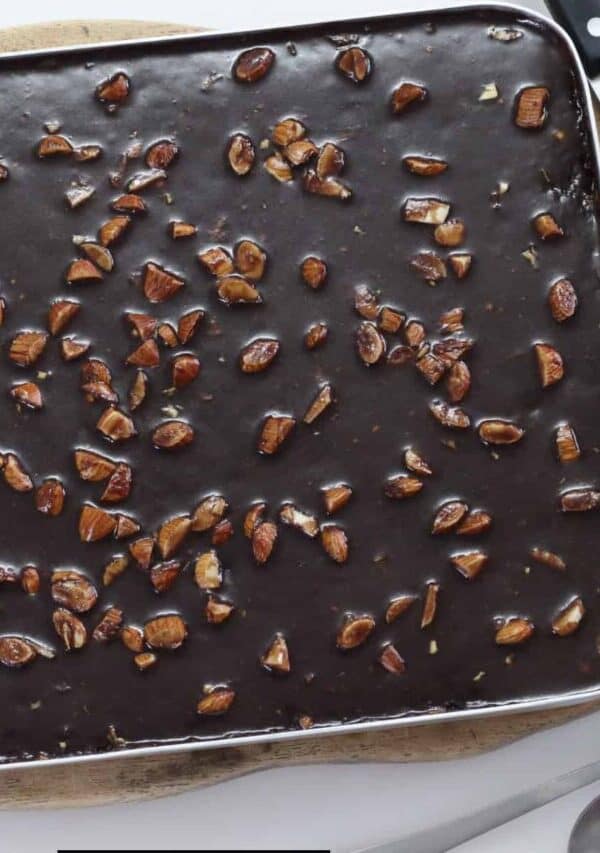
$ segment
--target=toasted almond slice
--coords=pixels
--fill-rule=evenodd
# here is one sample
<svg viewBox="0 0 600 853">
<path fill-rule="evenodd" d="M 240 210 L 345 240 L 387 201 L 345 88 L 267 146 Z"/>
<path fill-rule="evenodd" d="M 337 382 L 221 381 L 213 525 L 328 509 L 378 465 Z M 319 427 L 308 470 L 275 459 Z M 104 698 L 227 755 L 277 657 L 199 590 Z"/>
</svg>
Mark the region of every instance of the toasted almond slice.
<svg viewBox="0 0 600 853">
<path fill-rule="evenodd" d="M 264 274 L 267 258 L 266 252 L 256 243 L 250 240 L 242 240 L 235 246 L 234 253 L 234 259 L 238 272 L 242 274 L 245 278 L 253 282 L 261 280 Z"/>
<path fill-rule="evenodd" d="M 135 377 L 130 387 L 128 394 L 128 400 L 131 411 L 136 410 L 145 400 L 148 388 L 148 378 L 144 371 L 140 369 L 136 373 Z"/>
<path fill-rule="evenodd" d="M 455 530 L 458 535 L 477 535 L 484 532 L 491 526 L 492 518 L 488 513 L 482 510 L 472 510 L 465 516 Z"/>
<path fill-rule="evenodd" d="M 390 624 L 396 620 L 401 615 L 408 610 L 413 603 L 417 600 L 417 596 L 408 594 L 404 594 L 391 599 L 386 609 L 385 616 L 386 623 Z"/>
<path fill-rule="evenodd" d="M 90 260 L 104 272 L 111 272 L 114 266 L 114 259 L 109 249 L 104 246 L 94 242 L 86 241 L 79 245 L 79 248 L 87 255 Z"/>
<path fill-rule="evenodd" d="M 460 245 L 464 242 L 466 234 L 466 229 L 462 220 L 458 219 L 450 219 L 437 226 L 434 231 L 434 239 L 441 246 L 454 248 Z"/>
<path fill-rule="evenodd" d="M 189 342 L 195 335 L 205 315 L 204 309 L 193 309 L 180 317 L 178 322 L 177 333 L 179 342 L 183 345 Z"/>
<path fill-rule="evenodd" d="M 36 509 L 40 512 L 51 517 L 55 517 L 61 514 L 63 509 L 66 495 L 66 491 L 61 481 L 55 478 L 48 478 L 36 489 L 35 498 Z"/>
<path fill-rule="evenodd" d="M 25 638 L 16 636 L 0 636 L 0 664 L 10 668 L 15 668 L 24 666 L 30 663 L 37 657 L 37 653 L 33 644 Z"/>
<path fill-rule="evenodd" d="M 324 488 L 322 493 L 326 511 L 329 515 L 333 514 L 344 507 L 348 502 L 353 493 L 351 487 L 345 484 L 340 484 Z"/>
<path fill-rule="evenodd" d="M 383 306 L 378 313 L 378 322 L 380 330 L 387 334 L 396 334 L 402 327 L 406 318 L 403 313 L 387 306 Z"/>
<path fill-rule="evenodd" d="M 158 656 L 151 652 L 140 652 L 134 656 L 134 662 L 139 671 L 144 671 L 155 665 L 158 661 Z"/>
<path fill-rule="evenodd" d="M 234 272 L 235 268 L 233 259 L 228 251 L 220 247 L 214 247 L 197 254 L 198 261 L 213 275 L 219 277 L 225 276 Z"/>
<path fill-rule="evenodd" d="M 61 299 L 56 299 L 51 305 L 48 311 L 48 318 L 47 323 L 49 331 L 53 335 L 58 335 L 66 326 L 78 313 L 81 307 L 80 303 L 71 300 Z"/>
<path fill-rule="evenodd" d="M 300 530 L 313 539 L 319 532 L 319 524 L 317 520 L 314 516 L 301 511 L 294 504 L 288 503 L 283 505 L 280 511 L 280 518 L 284 523 Z"/>
<path fill-rule="evenodd" d="M 471 386 L 471 373 L 467 364 L 464 361 L 460 360 L 451 365 L 447 376 L 446 385 L 450 402 L 455 403 L 461 402 L 468 393 Z"/>
<path fill-rule="evenodd" d="M 190 530 L 192 525 L 192 519 L 187 515 L 181 515 L 172 518 L 163 523 L 158 531 L 157 538 L 157 545 L 161 555 L 166 561 L 179 547 L 182 543 Z"/>
<path fill-rule="evenodd" d="M 264 77 L 270 70 L 275 60 L 275 54 L 271 49 L 264 47 L 257 47 L 248 49 L 240 53 L 235 62 L 233 68 L 233 75 L 236 80 L 242 83 L 249 84 L 255 83 Z"/>
<path fill-rule="evenodd" d="M 505 620 L 501 627 L 496 632 L 495 639 L 496 645 L 510 645 L 519 644 L 527 640 L 534 633 L 534 625 L 529 619 L 517 617 L 513 617 Z"/>
<path fill-rule="evenodd" d="M 264 654 L 260 658 L 261 664 L 268 670 L 280 674 L 288 674 L 291 670 L 291 665 L 288 646 L 284 636 L 278 633 L 273 640 Z"/>
<path fill-rule="evenodd" d="M 219 716 L 225 714 L 231 706 L 235 698 L 235 691 L 229 688 L 221 687 L 216 687 L 209 692 L 197 703 L 196 710 L 200 716 Z"/>
<path fill-rule="evenodd" d="M 126 189 L 128 195 L 136 194 L 156 184 L 161 183 L 167 178 L 167 174 L 165 170 L 159 169 L 150 169 L 150 170 L 137 173 L 127 182 Z"/>
<path fill-rule="evenodd" d="M 450 211 L 450 204 L 439 199 L 435 198 L 408 198 L 405 202 L 403 209 L 403 215 L 404 221 L 432 225 L 439 225 L 445 223 Z"/>
<path fill-rule="evenodd" d="M 114 211 L 122 213 L 131 214 L 145 212 L 147 209 L 146 204 L 142 198 L 135 194 L 131 193 L 129 194 L 124 194 L 120 196 L 112 202 L 111 206 Z"/>
<path fill-rule="evenodd" d="M 427 352 L 416 360 L 415 365 L 426 380 L 433 386 L 442 378 L 448 367 L 434 354 Z"/>
<path fill-rule="evenodd" d="M 530 549 L 530 554 L 533 559 L 558 571 L 565 571 L 567 567 L 563 559 L 558 555 L 546 549 L 537 546 Z"/>
<path fill-rule="evenodd" d="M 412 173 L 421 176 L 436 176 L 446 171 L 449 165 L 443 160 L 434 158 L 418 156 L 408 156 L 403 158 L 403 162 L 406 168 Z"/>
<path fill-rule="evenodd" d="M 356 46 L 352 46 L 339 53 L 336 59 L 335 65 L 338 71 L 354 83 L 362 83 L 367 79 L 371 72 L 371 59 L 366 50 Z"/>
<path fill-rule="evenodd" d="M 98 598 L 98 593 L 94 585 L 82 573 L 71 570 L 55 569 L 52 574 L 51 581 L 51 594 L 54 601 L 58 604 L 78 613 L 85 613 L 92 609 Z"/>
<path fill-rule="evenodd" d="M 305 164 L 320 151 L 311 139 L 301 139 L 291 143 L 283 149 L 282 153 L 286 160 L 293 166 L 299 166 Z"/>
<path fill-rule="evenodd" d="M 455 568 L 468 580 L 471 580 L 478 575 L 488 560 L 488 555 L 480 550 L 451 555 L 450 559 Z"/>
<path fill-rule="evenodd" d="M 439 594 L 440 585 L 435 582 L 427 582 L 425 596 L 421 620 L 421 628 L 423 629 L 431 625 L 435 617 L 437 610 L 438 592 Z"/>
<path fill-rule="evenodd" d="M 278 534 L 277 526 L 273 522 L 265 521 L 257 524 L 252 533 L 252 550 L 254 558 L 259 565 L 265 564 L 271 556 L 277 540 Z"/>
<path fill-rule="evenodd" d="M 377 659 L 384 669 L 393 674 L 399 675 L 405 671 L 406 667 L 405 662 L 393 644 L 387 643 L 382 649 Z"/>
<path fill-rule="evenodd" d="M 497 419 L 490 419 L 481 422 L 478 428 L 478 432 L 481 439 L 485 444 L 500 445 L 507 445 L 514 444 L 520 441 L 524 434 L 524 430 L 513 422 Z"/>
<path fill-rule="evenodd" d="M 411 448 L 408 448 L 405 452 L 404 457 L 405 465 L 410 471 L 423 476 L 428 476 L 432 475 L 432 469 L 421 455 Z"/>
<path fill-rule="evenodd" d="M 328 524 L 321 527 L 321 543 L 328 556 L 335 562 L 339 564 L 345 563 L 348 560 L 349 546 L 347 535 L 344 529 L 336 525 Z"/>
<path fill-rule="evenodd" d="M 280 349 L 280 342 L 272 338 L 258 338 L 246 345 L 242 350 L 239 357 L 239 362 L 242 372 L 249 374 L 259 373 L 265 370 L 271 365 L 278 354 Z"/>
<path fill-rule="evenodd" d="M 348 650 L 356 648 L 364 644 L 375 628 L 375 621 L 372 616 L 368 615 L 355 616 L 354 614 L 347 614 L 337 634 L 336 643 L 337 647 L 342 650 Z"/>
<path fill-rule="evenodd" d="M 196 584 L 202 589 L 209 590 L 218 588 L 222 585 L 223 577 L 221 564 L 215 549 L 199 554 L 196 559 L 194 567 L 194 576 Z"/>
<path fill-rule="evenodd" d="M 85 354 L 90 349 L 90 343 L 76 340 L 71 338 L 65 337 L 60 341 L 60 349 L 62 358 L 66 361 L 70 361 L 75 360 Z"/>
<path fill-rule="evenodd" d="M 400 474 L 389 477 L 385 482 L 384 487 L 384 492 L 387 497 L 396 500 L 404 499 L 415 495 L 419 493 L 424 485 L 422 481 L 415 477 L 411 477 L 404 474 Z"/>
<path fill-rule="evenodd" d="M 262 519 L 263 516 L 266 509 L 266 504 L 260 501 L 253 504 L 246 513 L 243 524 L 244 534 L 248 539 L 252 539 L 253 535 L 255 529 Z"/>
<path fill-rule="evenodd" d="M 437 512 L 432 523 L 431 533 L 435 535 L 447 533 L 456 527 L 464 518 L 468 511 L 468 505 L 461 501 L 451 501 L 442 505 Z"/>
<path fill-rule="evenodd" d="M 173 585 L 179 576 L 181 569 L 181 564 L 177 559 L 154 565 L 150 570 L 150 580 L 155 592 L 161 594 L 169 590 Z"/>
<path fill-rule="evenodd" d="M 142 631 L 138 627 L 126 625 L 121 630 L 120 635 L 122 643 L 130 651 L 137 653 L 142 653 L 144 646 L 144 636 Z"/>
<path fill-rule="evenodd" d="M 552 628 L 553 634 L 562 637 L 568 636 L 572 634 L 578 629 L 585 614 L 585 608 L 581 599 L 578 597 L 571 601 L 568 605 L 559 612 L 552 622 Z"/>
<path fill-rule="evenodd" d="M 303 419 L 304 424 L 312 425 L 334 401 L 332 386 L 328 383 L 322 386 L 304 414 Z"/>
<path fill-rule="evenodd" d="M 363 284 L 355 286 L 354 293 L 354 308 L 358 314 L 367 320 L 373 321 L 377 319 L 379 314 L 380 308 L 377 296 L 367 285 Z"/>
</svg>

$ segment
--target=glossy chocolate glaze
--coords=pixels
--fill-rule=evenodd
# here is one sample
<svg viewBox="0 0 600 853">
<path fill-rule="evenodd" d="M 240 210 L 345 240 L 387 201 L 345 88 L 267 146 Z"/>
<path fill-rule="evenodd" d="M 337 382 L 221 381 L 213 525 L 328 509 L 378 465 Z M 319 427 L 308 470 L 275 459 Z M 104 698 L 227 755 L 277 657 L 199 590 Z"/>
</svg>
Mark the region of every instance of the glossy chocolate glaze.
<svg viewBox="0 0 600 853">
<path fill-rule="evenodd" d="M 1 152 L 11 176 L 2 186 L 0 275 L 8 313 L 1 331 L 4 387 L 45 370 L 43 411 L 19 411 L 7 395 L 0 411 L 0 448 L 16 452 L 37 481 L 55 474 L 67 488 L 65 511 L 56 519 L 36 513 L 32 498 L 0 485 L 0 563 L 17 568 L 32 562 L 42 571 L 42 590 L 34 597 L 7 583 L 0 588 L 0 633 L 29 635 L 56 648 L 56 658 L 16 670 L 0 667 L 0 755 L 7 759 L 105 750 L 109 725 L 131 745 L 297 728 L 299 715 L 309 715 L 317 725 L 527 699 L 598 685 L 600 666 L 596 643 L 600 611 L 596 565 L 600 533 L 595 513 L 560 514 L 557 495 L 569 485 L 600 485 L 597 397 L 600 306 L 594 263 L 596 223 L 591 212 L 594 181 L 571 61 L 553 33 L 520 20 L 521 40 L 503 44 L 486 36 L 488 25 L 515 25 L 513 15 L 477 11 L 353 22 L 350 28 L 372 57 L 373 71 L 365 85 L 354 85 L 335 71 L 336 45 L 326 36 L 347 33 L 347 23 L 151 46 L 88 50 L 47 58 L 4 61 L 0 67 L 4 119 Z M 151 533 L 170 515 L 191 511 L 202 496 L 219 492 L 228 499 L 236 533 L 219 551 L 226 573 L 221 595 L 235 604 L 237 612 L 221 626 L 206 624 L 205 594 L 194 585 L 192 558 L 209 547 L 209 534 L 190 535 L 179 552 L 187 567 L 171 590 L 160 597 L 133 563 L 110 588 L 101 587 L 102 566 L 128 542 L 80 543 L 77 532 L 78 509 L 103 489 L 78 479 L 71 454 L 83 446 L 132 463 L 135 488 L 123 507 Z M 19 369 L 6 358 L 9 340 L 22 328 L 44 328 L 48 302 L 59 295 L 80 299 L 83 308 L 67 332 L 92 342 L 91 354 L 110 364 L 124 408 L 134 369 L 122 363 L 135 344 L 122 314 L 130 309 L 175 321 L 186 310 L 202 306 L 210 318 L 185 351 L 197 352 L 203 367 L 197 382 L 168 398 L 171 350 L 162 350 L 161 365 L 151 373 L 149 400 L 133 415 L 139 436 L 114 448 L 93 428 L 104 406 L 87 403 L 79 389 L 79 364 L 62 362 L 55 339 L 33 369 Z M 353 288 L 363 282 L 381 292 L 381 300 L 422 321 L 434 338 L 439 314 L 457 305 L 465 309 L 465 333 L 477 341 L 468 358 L 474 384 L 463 405 L 475 425 L 485 417 L 509 417 L 527 430 L 521 443 L 491 453 L 474 430 L 449 431 L 432 420 L 427 403 L 444 395 L 443 383 L 433 390 L 412 366 L 366 368 L 355 355 Z M 139 625 L 158 612 L 179 612 L 190 634 L 180 650 L 159 653 L 158 665 L 141 674 L 119 640 L 66 653 L 52 627 L 49 576 L 54 567 L 77 567 L 96 582 L 100 601 L 83 620 L 91 630 L 107 605 L 122 607 L 126 623 Z M 116 270 L 101 283 L 69 288 L 63 273 L 76 252 L 71 235 L 95 235 L 117 193 L 106 177 L 133 136 L 145 144 L 172 137 L 182 150 L 163 187 L 143 193 L 149 208 L 115 247 Z M 250 502 L 267 500 L 271 519 L 286 499 L 326 520 L 319 489 L 335 481 L 351 484 L 355 496 L 335 518 L 347 531 L 351 551 L 346 565 L 335 565 L 316 541 L 282 525 L 272 560 L 258 567 L 240 527 Z M 300 179 L 280 185 L 263 170 L 260 143 L 286 115 L 302 119 L 316 143 L 337 142 L 347 155 L 343 179 L 354 192 L 349 202 L 308 195 Z M 445 197 L 466 224 L 473 271 L 461 282 L 451 275 L 433 289 L 407 266 L 416 251 L 436 250 L 429 227 L 403 223 L 400 206 L 410 196 Z M 261 305 L 226 307 L 216 299 L 214 280 L 199 266 L 195 253 L 212 245 L 231 246 L 244 236 L 259 242 L 269 255 Z M 262 458 L 255 449 L 258 425 L 269 410 L 302 415 L 323 380 L 333 383 L 338 403 L 310 428 L 300 422 L 278 455 Z M 437 506 L 456 496 L 493 514 L 493 528 L 477 540 L 428 533 Z M 385 477 L 403 470 L 403 449 L 411 446 L 428 460 L 434 471 L 417 497 L 391 502 L 381 490 Z M 35 146 L 53 119 L 73 142 L 102 144 L 103 158 L 91 163 L 36 159 Z M 170 302 L 150 307 L 132 275 L 152 259 L 186 278 L 186 287 Z M 514 97 L 524 85 L 545 85 L 551 92 L 548 121 L 540 132 L 521 131 L 512 123 Z M 197 429 L 195 442 L 177 454 L 156 451 L 149 436 L 170 403 Z M 230 69 L 241 48 L 268 44 L 277 55 L 269 75 L 251 86 L 234 82 Z M 258 335 L 280 339 L 281 355 L 264 374 L 244 376 L 236 364 L 240 347 Z M 365 645 L 346 654 L 336 648 L 335 634 L 346 611 L 373 614 L 377 627 Z M 564 356 L 567 375 L 557 386 L 542 391 L 531 346 L 538 339 L 554 344 Z M 549 285 L 564 275 L 575 283 L 581 304 L 574 319 L 558 326 L 545 301 Z M 224 164 L 226 140 L 238 130 L 252 137 L 258 161 L 248 178 L 238 178 Z M 513 650 L 494 645 L 495 616 L 528 616 L 537 628 L 531 640 Z M 238 695 L 226 716 L 201 720 L 194 711 L 205 683 L 230 684 Z M 111 116 L 95 99 L 95 85 L 119 69 L 131 77 L 130 99 Z M 430 100 L 397 118 L 389 113 L 390 90 L 405 79 L 426 85 Z M 279 630 L 289 643 L 292 673 L 279 678 L 261 668 L 259 657 Z M 567 639 L 552 636 L 551 619 L 576 594 L 588 610 L 579 631 Z M 561 466 L 554 453 L 554 429 L 563 420 L 575 426 L 583 453 L 577 462 Z M 489 553 L 489 564 L 469 583 L 449 564 L 449 554 L 480 546 Z M 429 179 L 409 174 L 401 164 L 407 154 L 439 156 L 451 165 L 446 173 Z M 320 291 L 312 291 L 300 280 L 299 264 L 308 253 L 326 258 L 330 278 Z M 550 209 L 567 233 L 561 241 L 543 243 L 533 234 L 531 218 Z M 71 180 L 83 178 L 96 187 L 94 198 L 73 212 L 62 199 Z M 419 628 L 423 593 L 430 579 L 440 582 L 438 613 L 429 629 Z M 407 663 L 403 676 L 388 674 L 376 660 L 381 645 L 391 640 Z M 388 600 L 399 593 L 414 593 L 422 599 L 390 626 L 383 619 Z M 529 549 L 536 544 L 561 554 L 569 568 L 561 573 L 530 561 Z M 328 343 L 311 353 L 304 349 L 302 335 L 317 320 L 330 324 Z M 198 224 L 197 237 L 173 242 L 166 229 L 173 218 Z M 495 81 L 501 101 L 478 101 L 483 85 Z M 489 197 L 500 180 L 511 184 L 497 208 Z M 537 270 L 520 255 L 532 242 L 539 251 Z"/>
</svg>

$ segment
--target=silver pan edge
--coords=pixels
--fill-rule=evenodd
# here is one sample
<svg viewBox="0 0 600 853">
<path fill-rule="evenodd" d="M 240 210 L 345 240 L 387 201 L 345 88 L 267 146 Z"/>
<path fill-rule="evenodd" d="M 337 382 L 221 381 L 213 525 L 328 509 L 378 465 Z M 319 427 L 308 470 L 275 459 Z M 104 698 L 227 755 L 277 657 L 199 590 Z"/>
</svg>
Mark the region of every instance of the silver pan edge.
<svg viewBox="0 0 600 853">
<path fill-rule="evenodd" d="M 600 698 L 600 684 L 594 688 L 452 711 L 437 710 L 414 712 L 403 715 L 345 723 L 337 722 L 306 730 L 265 731 L 257 733 L 231 734 L 227 736 L 194 740 L 187 739 L 144 746 L 142 741 L 119 750 L 59 757 L 41 760 L 37 759 L 0 763 L 0 772 L 61 765 L 68 765 L 212 749 L 278 742 L 364 732 L 454 721 L 474 720 L 525 712 L 546 711 L 580 705 Z M 596 180 L 600 185 L 600 146 L 598 128 L 594 116 L 593 94 L 582 63 L 572 40 L 565 30 L 549 17 L 517 4 L 496 2 L 471 5 L 434 6 L 407 12 L 357 16 L 338 21 L 323 20 L 294 25 L 288 28 L 290 32 L 307 27 L 326 24 L 352 23 L 367 18 L 374 21 L 396 20 L 424 14 L 444 12 L 473 13 L 492 11 L 508 12 L 529 22 L 537 23 L 553 32 L 564 44 L 572 61 L 582 99 L 583 115 L 592 150 Z M 255 33 L 265 33 L 286 28 L 284 24 L 272 27 L 247 30 L 209 30 L 195 34 L 189 33 L 87 44 L 79 44 L 28 51 L 0 52 L 0 71 L 2 61 L 15 58 L 22 59 L 67 55 L 80 51 L 91 52 L 120 47 L 201 42 L 206 39 L 222 36 L 251 36 Z"/>
</svg>

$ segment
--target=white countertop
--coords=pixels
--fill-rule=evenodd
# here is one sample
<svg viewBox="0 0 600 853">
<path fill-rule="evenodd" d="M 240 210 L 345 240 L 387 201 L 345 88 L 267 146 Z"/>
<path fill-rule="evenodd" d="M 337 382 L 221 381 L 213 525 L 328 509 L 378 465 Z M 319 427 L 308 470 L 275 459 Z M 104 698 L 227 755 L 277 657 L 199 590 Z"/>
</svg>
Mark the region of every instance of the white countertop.
<svg viewBox="0 0 600 853">
<path fill-rule="evenodd" d="M 75 811 L 4 812 L 0 818 L 0 851 L 8 853 L 56 853 L 57 848 L 156 849 L 210 849 L 329 848 L 340 853 L 406 836 L 411 832 L 457 817 L 528 786 L 600 758 L 600 713 L 484 756 L 435 764 L 396 764 L 338 765 L 287 769 L 265 772 L 185 795 L 137 805 L 120 805 Z M 152 19 L 204 25 L 215 28 L 247 28 L 364 14 L 369 5 L 362 0 L 329 0 L 325 9 L 322 0 L 305 0 L 297 4 L 269 0 L 253 3 L 243 0 L 207 4 L 205 9 L 190 0 L 172 0 L 166 5 L 158 0 L 103 0 L 102 7 L 84 7 L 79 0 L 58 0 L 51 4 L 37 0 L 4 4 L 0 19 L 3 27 L 54 19 L 83 18 L 87 13 L 102 18 Z M 568 835 L 577 814 L 593 796 L 600 794 L 600 782 L 455 849 L 454 853 L 565 853 Z M 381 0 L 371 12 L 401 11 L 432 6 L 423 0 L 401 0 L 393 5 Z M 523 4 L 542 11 L 540 0 L 523 0 Z M 406 845 L 398 843 L 399 853 L 411 853 Z"/>
</svg>

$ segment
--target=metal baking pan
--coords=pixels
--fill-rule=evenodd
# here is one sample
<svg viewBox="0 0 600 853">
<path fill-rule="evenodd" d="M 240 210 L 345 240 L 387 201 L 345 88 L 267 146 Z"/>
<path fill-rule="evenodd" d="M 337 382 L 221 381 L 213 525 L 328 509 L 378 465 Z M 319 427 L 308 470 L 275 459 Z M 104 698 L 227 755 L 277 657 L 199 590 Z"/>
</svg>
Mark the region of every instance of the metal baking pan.
<svg viewBox="0 0 600 853">
<path fill-rule="evenodd" d="M 398 716 L 321 725 L 309 730 L 273 731 L 161 743 L 149 746 L 138 740 L 125 749 L 52 758 L 43 761 L 43 765 L 68 764 L 179 752 L 282 741 L 372 731 L 393 728 L 492 717 L 519 712 L 547 711 L 585 703 L 600 698 L 600 685 L 587 689 L 506 702 L 481 707 L 475 706 L 453 711 L 436 710 L 406 713 Z M 489 11 L 513 14 L 518 19 L 539 24 L 556 35 L 565 45 L 576 73 L 578 90 L 581 94 L 586 130 L 593 147 L 592 155 L 596 176 L 600 175 L 600 150 L 591 94 L 584 68 L 572 40 L 563 29 L 550 19 L 518 5 L 493 3 L 474 6 L 445 7 L 433 6 L 429 9 L 395 15 L 374 16 L 370 20 L 397 22 L 400 26 L 404 18 L 441 12 L 479 14 Z M 80 51 L 90 56 L 99 51 L 105 53 L 112 48 L 142 48 L 146 45 L 188 43 L 192 45 L 217 37 L 243 36 L 246 43 L 256 32 L 263 39 L 271 32 L 281 32 L 282 27 L 267 30 L 238 32 L 225 31 L 178 35 L 144 39 L 108 42 L 2 54 L 0 61 L 16 58 L 55 59 Z M 0 769 L 10 770 L 31 767 L 41 762 L 37 760 L 18 760 L 0 764 Z M 334 26 L 364 23 L 365 19 L 361 17 L 342 21 L 322 21 L 314 23 Z M 303 29 L 304 25 L 287 29 L 290 36 L 296 31 Z"/>
</svg>

